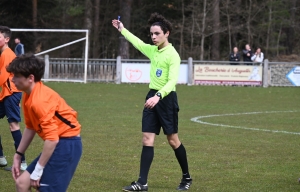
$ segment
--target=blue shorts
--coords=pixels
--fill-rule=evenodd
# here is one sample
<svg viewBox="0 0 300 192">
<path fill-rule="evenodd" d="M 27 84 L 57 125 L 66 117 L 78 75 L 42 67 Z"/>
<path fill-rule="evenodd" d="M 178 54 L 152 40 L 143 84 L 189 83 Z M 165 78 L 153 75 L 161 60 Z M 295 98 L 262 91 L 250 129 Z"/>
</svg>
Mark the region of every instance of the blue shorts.
<svg viewBox="0 0 300 192">
<path fill-rule="evenodd" d="M 71 137 L 67 138 L 60 138 L 59 142 L 56 147 L 52 155 L 46 165 L 43 171 L 42 178 L 41 176 L 39 191 L 42 192 L 66 192 L 69 184 L 73 176 L 81 156 L 82 152 L 82 145 L 80 137 Z M 28 166 L 27 170 L 30 174 L 34 171 L 36 164 L 41 156 L 39 156 Z"/>
<path fill-rule="evenodd" d="M 6 116 L 9 123 L 16 122 L 21 122 L 20 111 L 20 101 L 22 96 L 22 92 L 16 92 L 11 95 L 4 98 L 0 104 L 0 117 L 1 119 L 5 117 Z"/>
</svg>

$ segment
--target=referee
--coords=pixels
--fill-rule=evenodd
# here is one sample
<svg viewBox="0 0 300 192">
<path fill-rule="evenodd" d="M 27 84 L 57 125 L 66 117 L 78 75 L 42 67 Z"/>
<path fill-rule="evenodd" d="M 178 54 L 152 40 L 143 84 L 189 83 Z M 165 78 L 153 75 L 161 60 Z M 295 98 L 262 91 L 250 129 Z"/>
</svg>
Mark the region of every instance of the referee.
<svg viewBox="0 0 300 192">
<path fill-rule="evenodd" d="M 140 51 L 151 60 L 150 78 L 149 91 L 146 97 L 143 112 L 142 122 L 143 142 L 140 164 L 140 172 L 138 181 L 134 181 L 130 185 L 123 188 L 123 191 L 148 191 L 147 179 L 149 171 L 154 155 L 154 144 L 155 136 L 159 135 L 161 126 L 166 137 L 173 150 L 182 170 L 182 180 L 176 190 L 188 190 L 192 182 L 189 172 L 186 152 L 185 148 L 178 138 L 178 114 L 179 108 L 177 100 L 176 88 L 176 84 L 178 77 L 181 59 L 179 55 L 168 39 L 172 29 L 171 23 L 162 16 L 157 13 L 153 13 L 148 21 L 150 28 L 150 34 L 154 45 L 146 44 L 127 30 L 119 20 L 113 20 L 112 22 L 113 26 L 119 30 L 120 33 Z"/>
</svg>

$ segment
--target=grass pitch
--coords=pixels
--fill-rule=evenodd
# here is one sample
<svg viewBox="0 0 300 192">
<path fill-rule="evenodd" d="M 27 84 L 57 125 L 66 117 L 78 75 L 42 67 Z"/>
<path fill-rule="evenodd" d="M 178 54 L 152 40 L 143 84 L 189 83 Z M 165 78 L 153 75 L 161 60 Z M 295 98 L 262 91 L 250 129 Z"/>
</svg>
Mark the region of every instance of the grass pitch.
<svg viewBox="0 0 300 192">
<path fill-rule="evenodd" d="M 282 88 L 278 87 L 268 88 L 237 87 L 197 86 L 177 85 L 177 91 L 180 109 L 179 118 L 179 137 L 187 149 L 190 171 L 194 181 L 189 191 L 220 191 L 225 192 L 258 191 L 283 192 L 300 191 L 298 180 L 300 176 L 300 135 L 294 134 L 257 131 L 208 125 L 192 122 L 192 117 L 221 114 L 235 114 L 249 112 L 282 111 L 294 111 L 292 112 L 262 113 L 247 115 L 218 116 L 201 119 L 206 122 L 248 128 L 253 128 L 300 133 L 300 88 Z M 122 187 L 137 179 L 139 170 L 139 161 L 141 149 L 141 118 L 144 99 L 148 90 L 148 86 L 143 84 L 105 84 L 45 83 L 56 91 L 79 113 L 79 119 L 82 126 L 83 154 L 75 175 L 67 191 L 109 192 L 120 191 Z M 173 151 L 167 143 L 166 137 L 162 134 L 156 137 L 154 160 L 151 167 L 149 177 L 149 191 L 160 192 L 174 191 L 181 178 L 181 172 Z M 9 131 L 7 122 L 4 118 L 0 123 L 2 140 L 7 158 L 10 164 L 14 153 L 12 136 Z M 10 192 L 15 191 L 11 173 L 0 169 L 0 192 Z M 26 154 L 29 163 L 41 152 L 43 143 L 37 135 Z M 22 130 L 25 124 L 21 123 Z"/>
</svg>

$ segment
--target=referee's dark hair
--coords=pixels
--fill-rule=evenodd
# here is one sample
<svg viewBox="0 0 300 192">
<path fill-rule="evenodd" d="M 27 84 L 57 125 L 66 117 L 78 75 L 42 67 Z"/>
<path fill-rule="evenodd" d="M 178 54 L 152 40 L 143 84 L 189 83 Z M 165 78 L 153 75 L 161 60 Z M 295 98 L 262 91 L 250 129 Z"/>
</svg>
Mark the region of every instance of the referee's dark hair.
<svg viewBox="0 0 300 192">
<path fill-rule="evenodd" d="M 166 18 L 159 14 L 155 12 L 156 13 L 152 13 L 148 21 L 148 24 L 151 26 L 160 26 L 162 30 L 164 33 L 164 34 L 169 31 L 170 35 L 172 30 L 172 25 Z"/>
<path fill-rule="evenodd" d="M 15 58 L 8 66 L 6 69 L 8 73 L 19 74 L 27 78 L 30 74 L 34 75 L 34 81 L 36 82 L 40 81 L 44 74 L 45 68 L 45 64 L 43 60 L 38 58 L 32 54 L 26 54 Z"/>
</svg>

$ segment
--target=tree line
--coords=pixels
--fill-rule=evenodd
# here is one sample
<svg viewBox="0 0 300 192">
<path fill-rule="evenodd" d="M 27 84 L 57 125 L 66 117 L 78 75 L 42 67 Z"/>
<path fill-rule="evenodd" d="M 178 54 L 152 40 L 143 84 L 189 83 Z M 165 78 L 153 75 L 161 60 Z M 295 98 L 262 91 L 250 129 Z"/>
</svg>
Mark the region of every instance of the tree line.
<svg viewBox="0 0 300 192">
<path fill-rule="evenodd" d="M 300 17 L 299 10 L 300 2 L 296 0 L 197 0 L 155 0 L 151 1 L 143 0 L 21 0 L 0 0 L 0 11 L 1 25 L 5 25 L 11 28 L 65 29 L 89 29 L 89 58 L 115 58 L 120 55 L 124 58 L 146 58 L 129 44 L 111 25 L 111 20 L 120 15 L 125 27 L 145 42 L 151 43 L 147 21 L 151 13 L 157 12 L 163 15 L 172 22 L 174 28 L 169 40 L 178 51 L 182 59 L 192 57 L 197 60 L 228 60 L 228 55 L 236 45 L 241 50 L 249 43 L 252 48 L 261 47 L 267 59 L 274 60 L 281 55 L 287 55 L 298 54 L 300 43 L 299 39 Z M 82 34 L 72 33 L 13 32 L 13 38 L 20 37 L 26 52 L 39 52 L 82 37 Z M 84 48 L 83 42 L 77 45 L 71 46 L 49 53 L 51 57 L 82 57 Z M 10 46 L 14 48 L 14 42 L 10 41 Z"/>
</svg>

